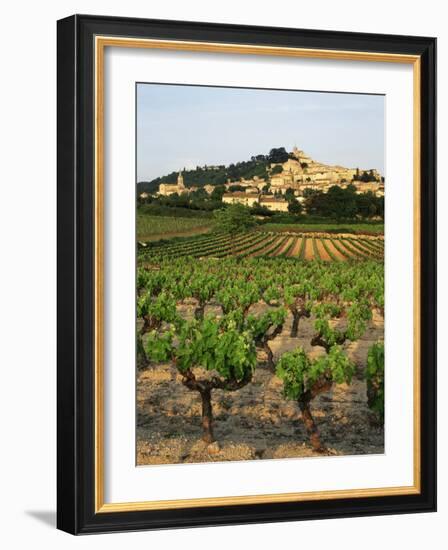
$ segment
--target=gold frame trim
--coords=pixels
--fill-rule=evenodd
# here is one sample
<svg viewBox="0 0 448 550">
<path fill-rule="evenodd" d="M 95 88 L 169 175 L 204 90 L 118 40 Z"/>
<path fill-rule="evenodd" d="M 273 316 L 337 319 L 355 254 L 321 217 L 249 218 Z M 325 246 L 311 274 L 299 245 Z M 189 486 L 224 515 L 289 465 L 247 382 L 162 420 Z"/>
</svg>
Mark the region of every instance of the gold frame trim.
<svg viewBox="0 0 448 550">
<path fill-rule="evenodd" d="M 95 408 L 95 468 L 95 490 L 94 503 L 95 513 L 103 513 L 187 508 L 215 506 L 308 501 L 421 494 L 421 476 L 420 371 L 421 367 L 420 344 L 420 279 L 421 261 L 420 228 L 421 211 L 420 202 L 420 165 L 421 145 L 420 140 L 421 100 L 420 96 L 421 76 L 421 56 L 395 54 L 283 47 L 279 47 L 187 41 L 123 38 L 107 36 L 96 36 L 94 45 L 95 65 L 95 320 Z M 414 282 L 413 290 L 414 304 L 414 372 L 413 413 L 414 434 L 414 478 L 412 486 L 390 487 L 256 495 L 117 503 L 104 503 L 104 358 L 103 354 L 104 336 L 103 310 L 104 306 L 104 51 L 106 47 L 143 48 L 214 53 L 278 56 L 341 60 L 413 64 L 413 181 L 414 209 L 413 215 L 414 231 L 414 264 L 413 268 Z"/>
</svg>

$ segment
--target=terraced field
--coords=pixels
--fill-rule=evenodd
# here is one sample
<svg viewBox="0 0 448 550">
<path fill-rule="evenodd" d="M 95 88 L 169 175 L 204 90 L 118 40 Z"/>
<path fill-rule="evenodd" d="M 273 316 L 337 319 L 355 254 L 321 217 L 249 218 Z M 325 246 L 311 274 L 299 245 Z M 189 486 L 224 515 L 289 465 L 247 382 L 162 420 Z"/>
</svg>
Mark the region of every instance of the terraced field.
<svg viewBox="0 0 448 550">
<path fill-rule="evenodd" d="M 288 233 L 264 232 L 256 231 L 234 236 L 222 234 L 208 234 L 201 236 L 163 243 L 151 242 L 139 245 L 139 255 L 142 260 L 155 261 L 168 257 L 172 258 L 190 256 L 196 258 L 207 257 L 222 258 L 230 256 L 249 257 L 280 257 L 297 258 L 303 260 L 337 261 L 364 260 L 368 259 L 382 261 L 384 257 L 384 238 L 379 236 L 355 235 L 335 235 L 324 233 L 304 234 Z"/>
</svg>

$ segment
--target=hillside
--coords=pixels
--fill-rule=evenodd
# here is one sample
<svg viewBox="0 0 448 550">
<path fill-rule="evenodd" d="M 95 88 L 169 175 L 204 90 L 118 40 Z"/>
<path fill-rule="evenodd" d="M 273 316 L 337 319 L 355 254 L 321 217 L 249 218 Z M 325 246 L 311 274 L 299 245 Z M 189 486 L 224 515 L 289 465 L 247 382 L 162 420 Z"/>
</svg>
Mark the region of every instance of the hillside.
<svg viewBox="0 0 448 550">
<path fill-rule="evenodd" d="M 146 181 L 142 181 L 137 183 L 137 194 L 140 194 L 144 192 L 149 193 L 153 193 L 157 192 L 159 187 L 159 183 L 152 182 Z"/>
<path fill-rule="evenodd" d="M 196 167 L 196 169 L 183 171 L 184 182 L 187 187 L 202 187 L 207 184 L 214 185 L 222 185 L 226 183 L 228 179 L 236 182 L 242 178 L 250 179 L 256 176 L 263 178 L 267 176 L 266 168 L 268 164 L 267 161 L 251 161 L 241 162 L 227 166 L 207 167 Z M 152 180 L 148 185 L 157 187 L 161 183 L 176 183 L 179 172 L 173 172 L 169 174 Z"/>
<path fill-rule="evenodd" d="M 184 192 L 191 188 L 197 189 L 208 185 L 213 186 L 236 183 L 256 186 L 260 189 L 266 183 L 283 193 L 290 187 L 294 189 L 309 187 L 325 191 L 335 184 L 347 184 L 355 181 L 359 188 L 368 184 L 364 190 L 380 191 L 369 184 L 384 185 L 384 179 L 376 169 L 345 168 L 339 165 L 329 165 L 315 160 L 296 147 L 290 153 L 283 147 L 271 149 L 268 155 L 258 154 L 247 160 L 227 165 L 211 165 L 198 166 L 194 169 L 184 169 L 180 166 L 178 170 L 146 182 L 137 183 L 139 193 L 145 192 L 152 193 L 159 191 L 160 184 L 168 184 L 177 185 L 179 173 L 182 173 L 184 187 L 180 192 Z M 170 193 L 177 192 L 171 189 Z"/>
<path fill-rule="evenodd" d="M 238 182 L 241 178 L 250 180 L 255 176 L 266 179 L 268 175 L 268 168 L 271 163 L 284 162 L 291 156 L 286 151 L 284 147 L 271 149 L 268 155 L 261 154 L 253 156 L 248 160 L 227 165 L 203 166 L 198 166 L 194 169 L 187 170 L 183 170 L 183 176 L 186 187 L 202 187 L 206 185 L 223 185 L 229 180 Z M 138 182 L 138 192 L 153 192 L 158 189 L 159 184 L 164 183 L 169 183 L 173 184 L 177 182 L 178 171 L 175 171 L 147 182 Z"/>
</svg>

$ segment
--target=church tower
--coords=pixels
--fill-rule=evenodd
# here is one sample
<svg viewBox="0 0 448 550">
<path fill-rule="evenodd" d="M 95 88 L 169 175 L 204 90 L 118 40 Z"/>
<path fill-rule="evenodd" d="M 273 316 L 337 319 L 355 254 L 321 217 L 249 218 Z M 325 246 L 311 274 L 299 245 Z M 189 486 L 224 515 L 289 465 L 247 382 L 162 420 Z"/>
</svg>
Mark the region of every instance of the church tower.
<svg viewBox="0 0 448 550">
<path fill-rule="evenodd" d="M 181 189 L 185 189 L 183 175 L 182 176 L 182 171 L 180 171 L 177 180 L 177 186 Z"/>
</svg>

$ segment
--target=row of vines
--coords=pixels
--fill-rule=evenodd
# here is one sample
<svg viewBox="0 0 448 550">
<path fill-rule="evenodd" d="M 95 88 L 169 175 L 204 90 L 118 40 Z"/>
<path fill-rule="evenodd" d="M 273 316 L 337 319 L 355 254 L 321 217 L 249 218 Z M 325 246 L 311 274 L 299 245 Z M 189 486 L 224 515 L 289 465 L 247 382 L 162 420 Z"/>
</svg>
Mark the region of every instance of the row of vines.
<svg viewBox="0 0 448 550">
<path fill-rule="evenodd" d="M 283 258 L 294 257 L 307 260 L 338 261 L 359 260 L 371 259 L 381 261 L 384 256 L 384 240 L 380 238 L 353 236 L 290 234 L 267 232 L 246 232 L 236 236 L 213 233 L 197 237 L 184 239 L 172 243 L 168 242 L 139 243 L 139 252 L 141 260 L 158 261 L 168 257 L 176 258 L 186 256 L 197 258 L 211 257 L 216 258 L 224 258 L 229 256 L 248 257 L 272 257 Z"/>
<path fill-rule="evenodd" d="M 208 443 L 215 441 L 212 396 L 215 389 L 234 392 L 251 383 L 255 368 L 267 368 L 283 382 L 284 398 L 296 402 L 313 449 L 319 453 L 325 450 L 310 404 L 316 396 L 331 389 L 334 384 L 350 383 L 355 372 L 355 366 L 345 352 L 344 344 L 361 339 L 375 310 L 384 315 L 384 264 L 378 260 L 383 252 L 381 240 L 330 238 L 345 253 L 348 261 L 318 262 L 299 261 L 286 253 L 291 250 L 305 250 L 304 244 L 291 243 L 292 236 L 254 232 L 235 237 L 212 235 L 171 244 L 163 244 L 140 250 L 140 264 L 137 275 L 137 348 L 138 368 L 143 369 L 168 362 L 175 366 L 185 387 L 198 394 L 202 404 L 202 423 L 203 439 Z M 381 422 L 384 412 L 384 349 L 381 341 L 371 346 L 365 371 L 368 404 Z M 292 321 L 287 335 L 299 339 L 302 319 L 312 319 L 314 331 L 309 344 L 321 348 L 322 354 L 317 357 L 310 356 L 301 345 L 275 359 L 269 344 L 285 331 L 287 315 Z M 310 241 L 315 251 L 326 250 L 325 239 L 314 237 Z M 194 314 L 188 317 L 182 314 L 180 305 L 187 302 L 194 305 Z M 262 365 L 259 361 L 260 351 L 266 360 Z M 215 313 L 210 316 L 208 306 L 213 306 Z"/>
</svg>

